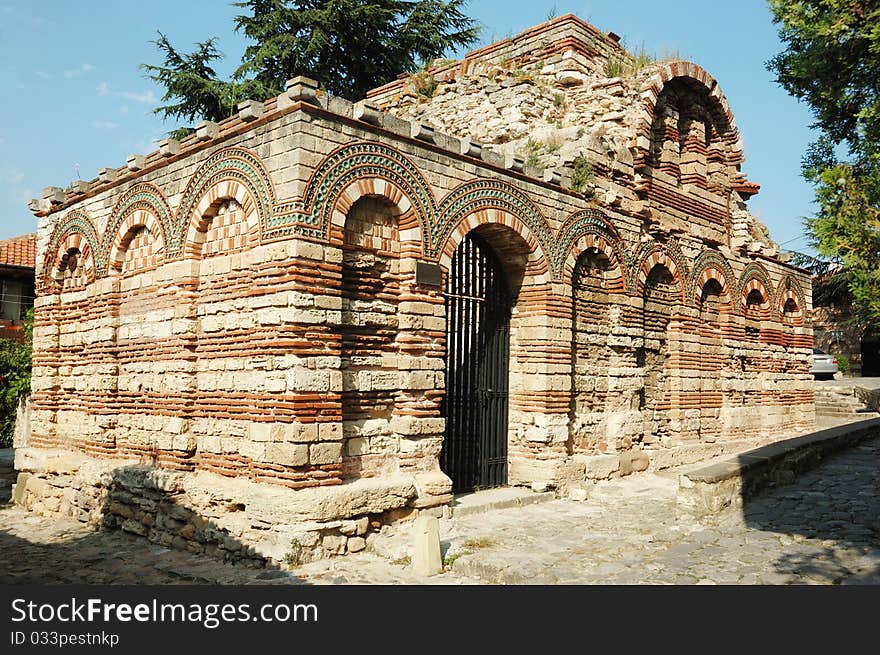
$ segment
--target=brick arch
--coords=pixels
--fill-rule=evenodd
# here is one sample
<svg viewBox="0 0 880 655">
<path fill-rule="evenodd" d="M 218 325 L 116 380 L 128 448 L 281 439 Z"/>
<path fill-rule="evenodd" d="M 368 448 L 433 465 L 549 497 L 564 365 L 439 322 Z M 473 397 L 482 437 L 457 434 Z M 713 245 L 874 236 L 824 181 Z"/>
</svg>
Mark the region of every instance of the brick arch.
<svg viewBox="0 0 880 655">
<path fill-rule="evenodd" d="M 86 285 L 95 281 L 96 277 L 94 258 L 94 250 L 86 238 L 81 234 L 77 232 L 72 232 L 59 242 L 55 260 L 60 263 L 61 259 L 64 254 L 68 253 L 72 250 L 76 250 L 79 254 L 77 268 L 84 272 L 84 280 Z M 55 282 L 61 282 L 57 278 Z"/>
<path fill-rule="evenodd" d="M 616 272 L 616 276 L 607 278 L 608 293 L 623 293 L 627 291 L 626 276 L 626 269 L 619 256 L 618 249 L 611 245 L 603 235 L 592 233 L 586 233 L 569 246 L 569 256 L 566 260 L 563 275 L 564 280 L 571 280 L 580 257 L 589 249 L 594 248 L 605 255 L 611 263 Z"/>
<path fill-rule="evenodd" d="M 242 208 L 247 226 L 248 243 L 255 245 L 260 244 L 260 230 L 261 222 L 257 203 L 249 188 L 237 180 L 231 179 L 224 179 L 207 188 L 191 215 L 183 243 L 183 254 L 190 257 L 198 255 L 201 249 L 204 234 L 211 220 L 215 215 L 220 204 L 226 200 L 235 200 Z"/>
<path fill-rule="evenodd" d="M 552 277 L 551 258 L 554 251 L 554 236 L 547 220 L 539 209 L 528 196 L 515 187 L 501 180 L 482 178 L 464 183 L 452 191 L 442 200 L 438 209 L 438 217 L 430 238 L 430 247 L 426 253 L 429 258 L 444 260 L 451 239 L 455 233 L 460 231 L 462 223 L 478 216 L 481 222 L 502 222 L 516 231 L 527 241 L 539 246 L 548 275 Z M 461 233 L 456 244 L 464 237 Z"/>
<path fill-rule="evenodd" d="M 218 151 L 205 160 L 189 180 L 179 205 L 173 238 L 167 240 L 168 249 L 182 255 L 206 217 L 218 201 L 224 199 L 234 199 L 244 207 L 247 202 L 246 216 L 248 221 L 249 238 L 254 235 L 252 243 L 258 244 L 269 223 L 275 201 L 274 186 L 265 166 L 257 155 L 245 148 L 229 147 Z"/>
<path fill-rule="evenodd" d="M 80 265 L 86 266 L 88 282 L 94 281 L 97 276 L 94 253 L 98 250 L 99 242 L 97 231 L 89 215 L 83 211 L 78 209 L 72 211 L 56 224 L 48 243 L 41 273 L 41 277 L 44 285 L 54 282 L 53 272 L 63 254 L 72 248 L 79 250 L 81 254 Z"/>
<path fill-rule="evenodd" d="M 175 222 L 173 213 L 162 191 L 153 184 L 143 182 L 132 185 L 116 203 L 106 226 L 97 259 L 98 272 L 100 276 L 106 275 L 118 253 L 119 242 L 129 229 L 137 224 L 143 225 L 161 238 L 162 247 L 167 247 L 169 239 L 173 237 L 175 232 Z M 152 223 L 148 226 L 142 221 L 148 220 Z"/>
<path fill-rule="evenodd" d="M 153 214 L 145 209 L 137 208 L 131 208 L 126 214 L 124 219 L 120 221 L 116 227 L 116 232 L 110 245 L 105 264 L 105 274 L 112 272 L 120 272 L 128 245 L 129 235 L 139 228 L 146 228 L 154 238 L 153 251 L 159 254 L 165 247 L 165 232 L 161 221 Z"/>
<path fill-rule="evenodd" d="M 612 292 L 625 292 L 627 288 L 627 281 L 630 276 L 629 264 L 622 240 L 614 227 L 606 221 L 604 214 L 596 210 L 590 209 L 570 215 L 559 231 L 556 240 L 557 246 L 553 256 L 554 271 L 557 279 L 570 280 L 580 257 L 588 248 L 595 248 L 605 254 L 617 269 L 619 274 L 619 283 L 612 286 Z"/>
<path fill-rule="evenodd" d="M 797 279 L 790 275 L 785 275 L 778 285 L 776 291 L 776 295 L 772 305 L 781 317 L 787 300 L 794 300 L 798 309 L 797 316 L 803 316 L 805 309 L 805 297 L 802 289 Z"/>
<path fill-rule="evenodd" d="M 792 289 L 788 289 L 783 293 L 779 294 L 779 300 L 777 306 L 778 318 L 784 325 L 801 327 L 803 325 L 804 319 L 804 308 L 796 294 Z M 789 300 L 795 303 L 796 309 L 794 314 L 786 315 L 784 309 Z"/>
<path fill-rule="evenodd" d="M 341 246 L 347 215 L 352 206 L 360 199 L 366 197 L 383 197 L 396 209 L 402 253 L 411 256 L 421 256 L 424 235 L 418 214 L 406 192 L 396 184 L 380 177 L 356 179 L 338 194 L 332 209 L 329 242 L 333 245 Z"/>
<path fill-rule="evenodd" d="M 635 291 L 637 296 L 643 296 L 647 279 L 652 269 L 656 266 L 664 266 L 678 283 L 681 289 L 681 299 L 683 304 L 689 304 L 688 299 L 692 296 L 689 292 L 688 273 L 687 267 L 680 253 L 670 249 L 657 242 L 647 242 L 636 257 L 633 272 L 635 279 L 631 281 L 631 288 Z"/>
<path fill-rule="evenodd" d="M 546 252 L 540 242 L 532 233 L 527 223 L 514 215 L 499 209 L 488 208 L 477 210 L 460 219 L 448 234 L 439 257 L 439 264 L 447 273 L 450 269 L 453 257 L 460 243 L 469 232 L 483 225 L 499 225 L 508 228 L 518 235 L 524 242 L 528 255 L 525 274 L 530 278 L 530 284 L 541 284 L 549 282 L 551 278 Z"/>
<path fill-rule="evenodd" d="M 770 306 L 770 298 L 769 293 L 762 281 L 756 278 L 751 278 L 745 285 L 743 289 L 742 304 L 743 311 L 747 306 L 749 297 L 753 291 L 757 291 L 761 294 L 762 300 L 760 307 L 763 313 L 767 313 Z"/>
<path fill-rule="evenodd" d="M 762 308 L 765 309 L 769 308 L 773 298 L 773 287 L 770 281 L 770 276 L 764 267 L 760 264 L 756 262 L 751 262 L 745 268 L 739 279 L 737 292 L 736 296 L 739 300 L 739 309 L 745 309 L 747 298 L 751 291 L 758 290 L 761 294 L 763 299 Z"/>
<path fill-rule="evenodd" d="M 692 277 L 691 281 L 695 301 L 699 304 L 704 286 L 709 280 L 715 280 L 720 284 L 722 291 L 720 299 L 721 303 L 733 309 L 733 281 L 735 277 L 729 264 L 721 254 L 714 251 L 707 250 L 702 252 L 694 261 L 692 268 Z"/>
<path fill-rule="evenodd" d="M 729 164 L 738 164 L 742 162 L 743 147 L 741 138 L 728 102 L 716 80 L 706 70 L 694 63 L 683 61 L 669 61 L 657 66 L 642 85 L 640 92 L 641 106 L 640 114 L 636 122 L 636 128 L 633 144 L 636 151 L 634 162 L 636 171 L 642 170 L 650 159 L 651 131 L 657 102 L 665 85 L 677 78 L 687 78 L 695 81 L 707 89 L 716 111 L 725 121 L 729 128 L 729 132 L 724 138 L 736 158 Z"/>
<path fill-rule="evenodd" d="M 296 232 L 304 236 L 325 240 L 331 239 L 331 229 L 339 223 L 335 215 L 340 201 L 345 204 L 344 196 L 351 200 L 348 192 L 360 182 L 367 188 L 372 186 L 373 190 L 397 203 L 395 189 L 406 198 L 411 206 L 409 222 L 418 224 L 422 239 L 429 238 L 436 214 L 436 202 L 430 187 L 419 169 L 403 153 L 383 143 L 372 141 L 356 141 L 339 147 L 324 158 L 316 168 L 306 185 L 302 199 L 278 207 L 278 214 L 288 226 L 275 228 L 264 234 L 264 238 L 275 238 Z"/>
</svg>

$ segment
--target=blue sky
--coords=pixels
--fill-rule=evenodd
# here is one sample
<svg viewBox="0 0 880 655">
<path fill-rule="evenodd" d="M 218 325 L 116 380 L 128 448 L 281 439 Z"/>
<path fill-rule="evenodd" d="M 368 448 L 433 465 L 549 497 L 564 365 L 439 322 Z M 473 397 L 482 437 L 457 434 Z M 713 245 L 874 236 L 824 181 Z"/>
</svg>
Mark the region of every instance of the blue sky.
<svg viewBox="0 0 880 655">
<path fill-rule="evenodd" d="M 151 113 L 164 91 L 145 77 L 138 64 L 162 62 L 152 42 L 161 29 L 180 50 L 189 51 L 194 43 L 216 35 L 227 62 L 217 68 L 224 75 L 234 68 L 248 42 L 232 31 L 232 19 L 240 10 L 221 0 L 118 0 L 111 2 L 92 0 L 0 0 L 0 178 L 0 239 L 35 230 L 36 221 L 25 206 L 28 199 L 39 196 L 44 186 L 66 186 L 74 179 L 92 179 L 101 167 L 122 165 L 129 154 L 149 152 L 173 125 Z M 603 30 L 619 33 L 630 50 L 641 46 L 658 55 L 677 53 L 703 66 L 718 80 L 729 101 L 744 143 L 746 159 L 743 169 L 763 190 L 748 203 L 753 213 L 769 226 L 773 238 L 788 249 L 806 250 L 802 218 L 812 212 L 812 188 L 800 178 L 800 158 L 812 138 L 810 112 L 776 85 L 763 63 L 782 49 L 765 0 L 740 0 L 722 3 L 711 0 L 618 0 L 610 1 L 471 0 L 466 12 L 484 25 L 482 43 L 510 36 L 555 15 L 574 13 Z"/>
</svg>

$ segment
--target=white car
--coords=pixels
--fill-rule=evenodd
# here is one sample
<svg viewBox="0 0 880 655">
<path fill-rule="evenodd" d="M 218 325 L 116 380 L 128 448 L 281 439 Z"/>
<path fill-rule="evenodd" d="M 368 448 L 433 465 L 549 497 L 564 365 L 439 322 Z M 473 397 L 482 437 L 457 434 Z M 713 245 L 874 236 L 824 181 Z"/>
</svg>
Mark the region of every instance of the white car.
<svg viewBox="0 0 880 655">
<path fill-rule="evenodd" d="M 813 348 L 813 362 L 811 372 L 816 379 L 832 379 L 834 374 L 838 372 L 838 363 L 837 358 L 817 348 Z"/>
</svg>

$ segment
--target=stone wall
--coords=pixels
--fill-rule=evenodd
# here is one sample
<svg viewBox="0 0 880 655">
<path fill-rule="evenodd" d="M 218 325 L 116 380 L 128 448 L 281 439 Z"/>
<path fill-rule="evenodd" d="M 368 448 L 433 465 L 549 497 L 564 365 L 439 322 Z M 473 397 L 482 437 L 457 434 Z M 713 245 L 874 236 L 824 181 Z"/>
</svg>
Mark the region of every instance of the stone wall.
<svg viewBox="0 0 880 655">
<path fill-rule="evenodd" d="M 508 443 L 510 483 L 557 486 L 687 462 L 812 426 L 815 417 L 808 369 L 810 288 L 805 272 L 772 258 L 772 248 L 738 239 L 735 226 L 749 191 L 738 172 L 741 153 L 721 92 L 705 72 L 690 64 L 653 70 L 644 97 L 602 146 L 594 144 L 591 188 L 581 187 L 573 166 L 538 168 L 511 154 L 403 117 L 406 102 L 383 113 L 368 102 L 354 104 L 321 94 L 314 83 L 299 77 L 275 100 L 242 103 L 239 115 L 220 124 L 205 123 L 183 141 L 165 140 L 157 151 L 64 190 L 50 187 L 32 206 L 40 218 L 31 436 L 18 442 L 19 469 L 29 476 L 19 492 L 21 502 L 90 519 L 107 504 L 60 502 L 67 484 L 101 500 L 118 488 L 86 474 L 93 467 L 157 466 L 185 487 L 191 480 L 225 499 L 252 486 L 276 489 L 259 502 L 323 503 L 367 487 L 374 496 L 368 512 L 334 500 L 333 521 L 450 503 L 450 481 L 437 464 L 444 437 L 445 280 L 457 245 L 476 230 L 502 260 L 514 297 L 510 329 Z M 668 83 L 683 79 L 711 114 L 721 153 L 707 158 L 705 177 L 680 164 L 678 178 L 651 158 L 652 113 Z M 547 24 L 568 34 L 567 46 L 602 57 L 622 50 L 590 28 L 588 41 L 578 45 L 584 24 L 571 16 Z M 47 455 L 85 457 L 67 478 L 38 463 Z M 211 518 L 212 504 L 201 497 L 182 503 Z M 311 518 L 273 516 L 269 524 L 288 525 Z M 236 538 L 257 539 L 245 529 Z"/>
<path fill-rule="evenodd" d="M 296 492 L 277 485 L 261 485 L 241 479 L 230 480 L 211 473 L 188 474 L 139 462 L 91 458 L 76 452 L 32 450 L 16 454 L 16 466 L 20 471 L 12 493 L 13 501 L 42 514 L 60 513 L 99 528 L 123 530 L 162 545 L 253 566 L 277 563 L 297 564 L 362 550 L 386 524 L 411 517 L 419 511 L 406 507 L 417 494 L 412 481 L 380 484 L 366 479 L 345 487 L 319 488 Z"/>
</svg>

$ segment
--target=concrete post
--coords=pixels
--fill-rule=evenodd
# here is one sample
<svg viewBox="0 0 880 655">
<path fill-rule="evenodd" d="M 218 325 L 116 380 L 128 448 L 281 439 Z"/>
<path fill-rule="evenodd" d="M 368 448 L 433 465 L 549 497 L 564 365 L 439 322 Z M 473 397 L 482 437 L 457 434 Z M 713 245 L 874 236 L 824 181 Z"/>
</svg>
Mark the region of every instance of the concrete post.
<svg viewBox="0 0 880 655">
<path fill-rule="evenodd" d="M 439 520 L 435 517 L 421 514 L 414 523 L 414 537 L 412 562 L 414 570 L 420 575 L 431 576 L 442 572 L 442 564 L 439 535 Z"/>
</svg>

